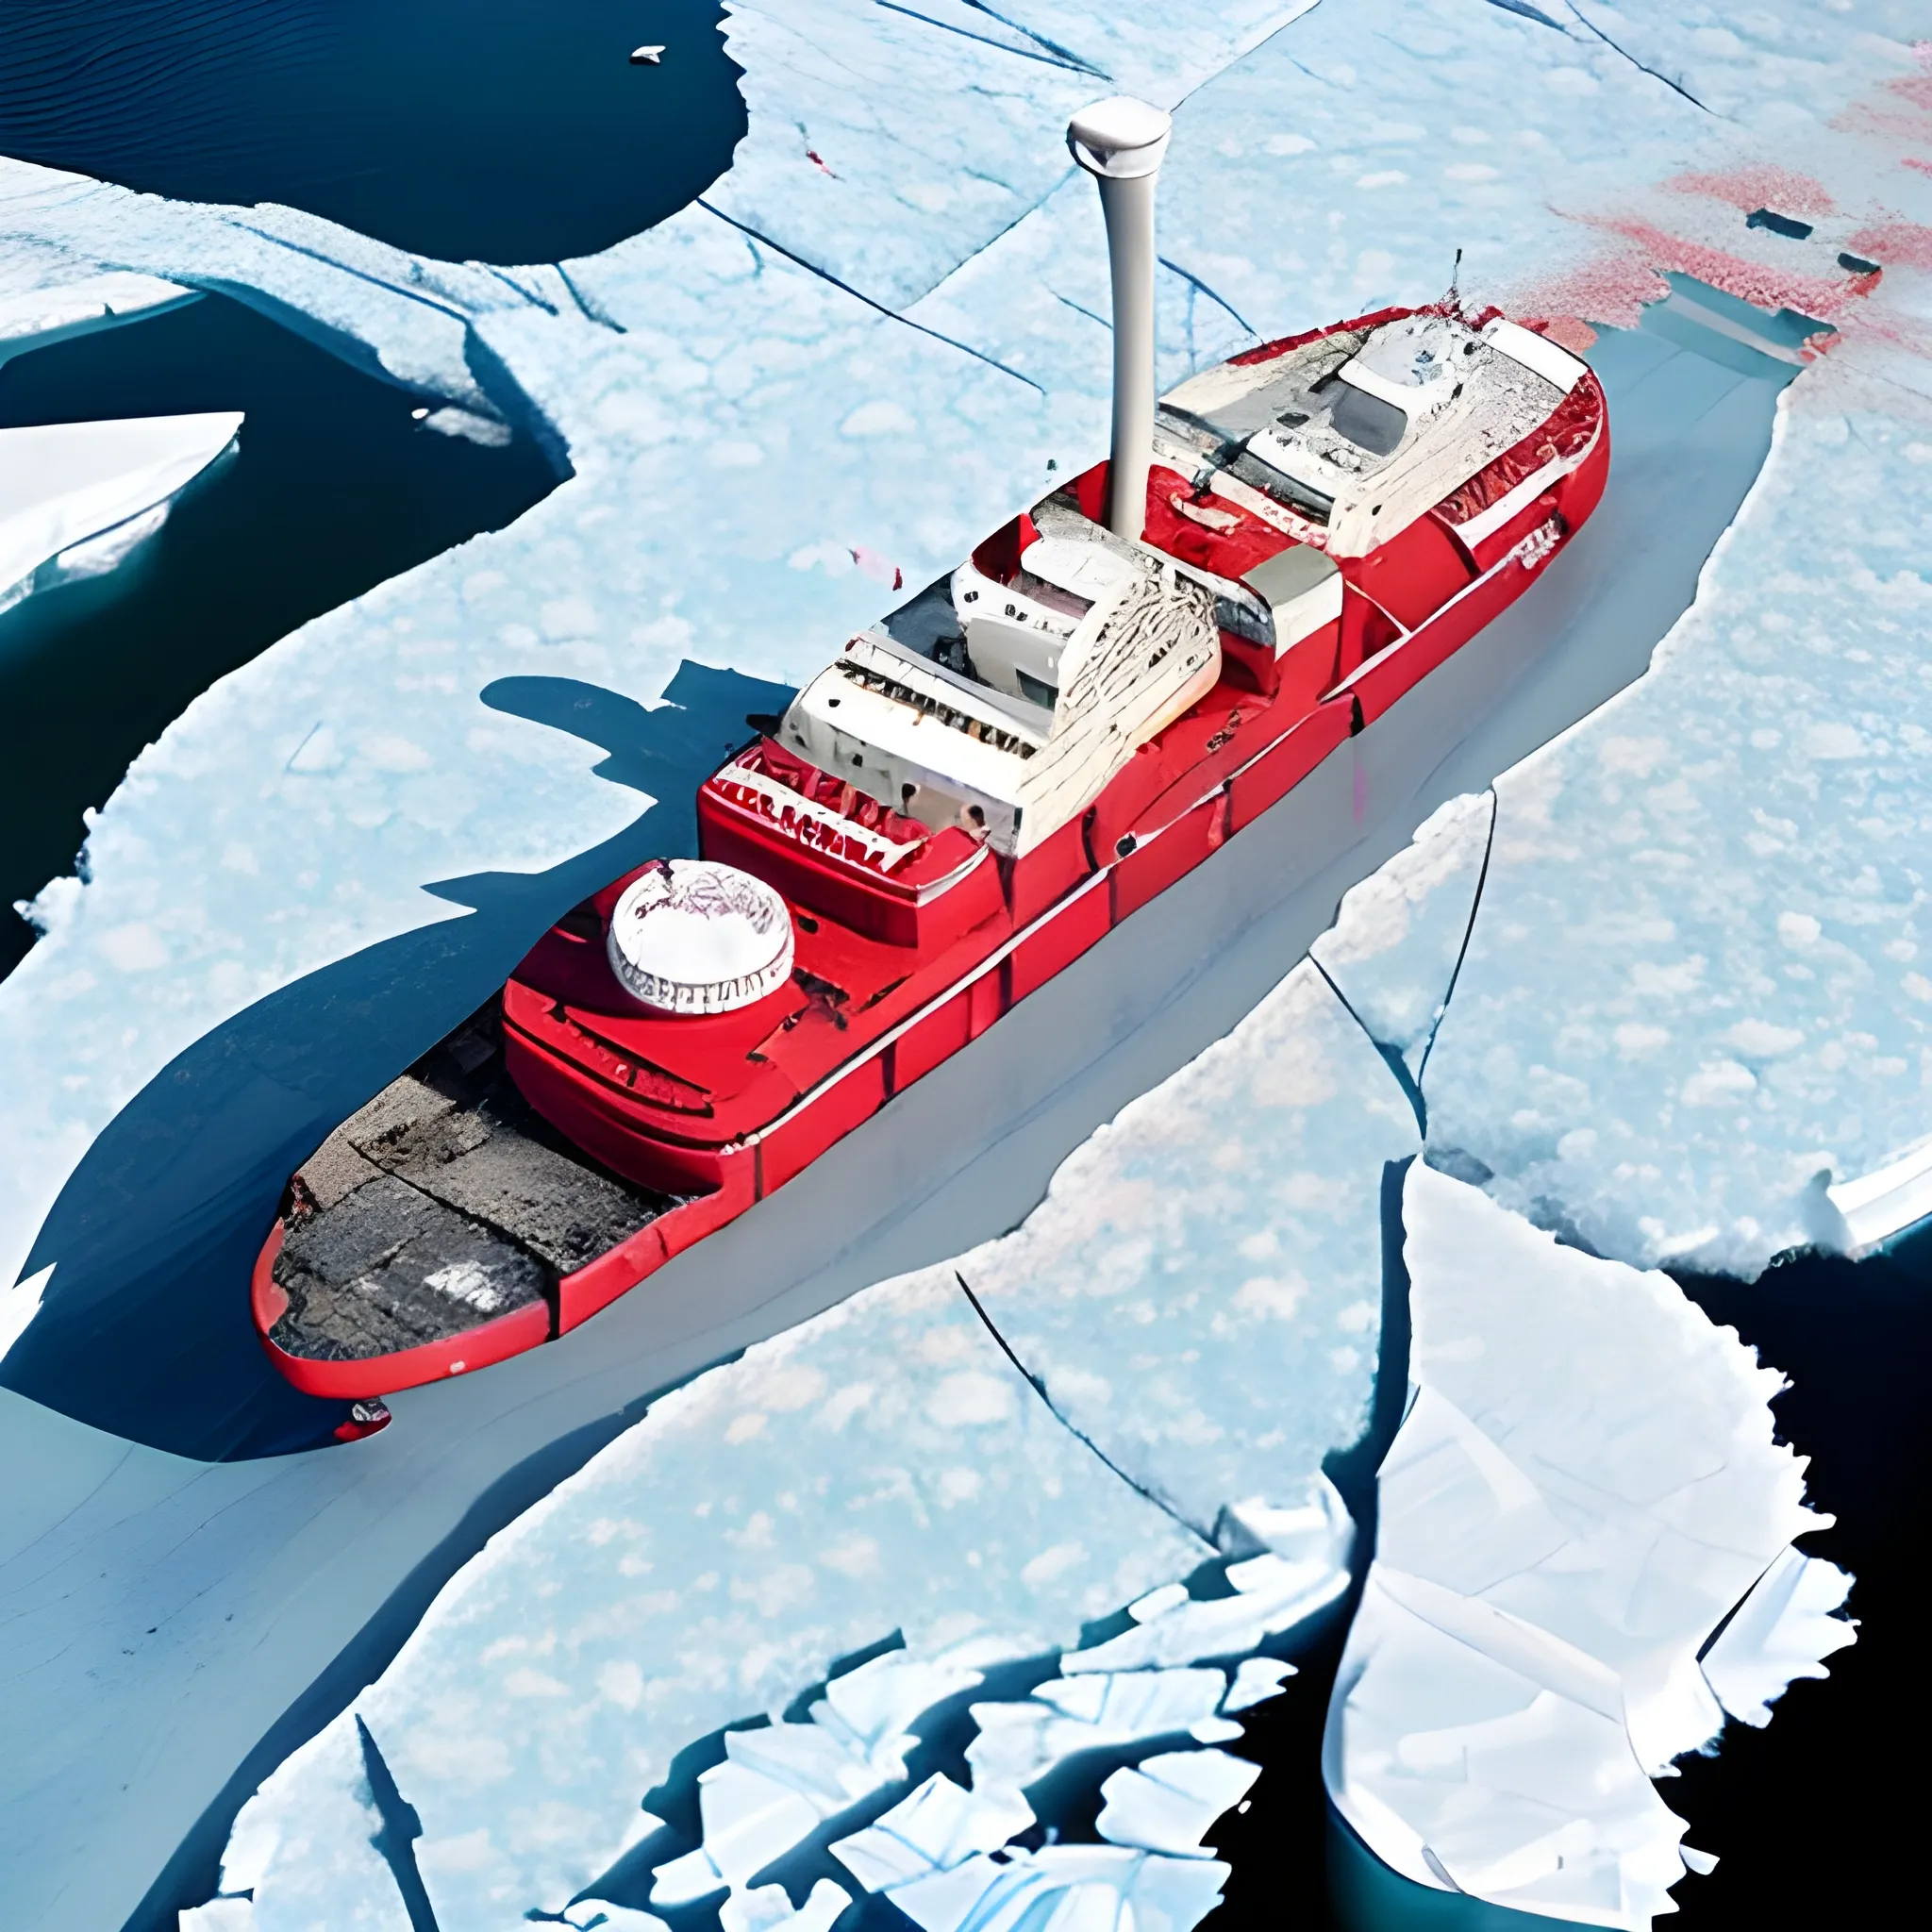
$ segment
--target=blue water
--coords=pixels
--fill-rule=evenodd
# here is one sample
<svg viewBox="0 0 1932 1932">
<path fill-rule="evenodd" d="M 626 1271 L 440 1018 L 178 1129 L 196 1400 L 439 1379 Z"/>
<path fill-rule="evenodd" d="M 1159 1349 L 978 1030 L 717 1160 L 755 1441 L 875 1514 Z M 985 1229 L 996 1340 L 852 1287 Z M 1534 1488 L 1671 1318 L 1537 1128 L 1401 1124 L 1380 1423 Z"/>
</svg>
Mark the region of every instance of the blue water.
<svg viewBox="0 0 1932 1932">
<path fill-rule="evenodd" d="M 659 221 L 705 190 L 727 166 L 746 123 L 737 75 L 718 33 L 719 0 L 6 0 L 0 64 L 0 152 L 183 200 L 290 204 L 421 254 L 508 263 L 547 261 L 598 251 Z M 631 67 L 628 53 L 645 42 L 666 47 L 661 65 Z"/>
<path fill-rule="evenodd" d="M 426 430 L 411 419 L 416 395 L 360 372 L 244 307 L 208 295 L 176 311 L 24 354 L 0 366 L 0 426 L 221 409 L 243 410 L 239 454 L 190 489 L 160 531 L 111 575 L 38 593 L 0 616 L 0 975 L 11 970 L 33 943 L 33 931 L 11 908 L 72 868 L 85 835 L 83 809 L 103 806 L 133 758 L 207 687 L 298 625 L 482 530 L 503 526 L 555 487 L 558 473 L 527 435 L 493 449 Z"/>
</svg>

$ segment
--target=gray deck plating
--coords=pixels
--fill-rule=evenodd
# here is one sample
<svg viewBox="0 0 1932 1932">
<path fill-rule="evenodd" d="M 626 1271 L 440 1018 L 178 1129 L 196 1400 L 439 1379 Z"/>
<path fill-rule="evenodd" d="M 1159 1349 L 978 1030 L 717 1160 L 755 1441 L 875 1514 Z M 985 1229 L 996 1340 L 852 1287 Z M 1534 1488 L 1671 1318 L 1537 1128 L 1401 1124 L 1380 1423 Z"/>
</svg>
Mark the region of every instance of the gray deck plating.
<svg viewBox="0 0 1932 1932">
<path fill-rule="evenodd" d="M 271 1338 L 288 1353 L 313 1359 L 359 1359 L 442 1340 L 537 1301 L 555 1302 L 558 1277 L 628 1239 L 673 1204 L 601 1170 L 557 1134 L 524 1101 L 507 1074 L 493 1010 L 466 1023 L 337 1130 L 294 1177 L 275 1277 L 290 1301 Z"/>
</svg>

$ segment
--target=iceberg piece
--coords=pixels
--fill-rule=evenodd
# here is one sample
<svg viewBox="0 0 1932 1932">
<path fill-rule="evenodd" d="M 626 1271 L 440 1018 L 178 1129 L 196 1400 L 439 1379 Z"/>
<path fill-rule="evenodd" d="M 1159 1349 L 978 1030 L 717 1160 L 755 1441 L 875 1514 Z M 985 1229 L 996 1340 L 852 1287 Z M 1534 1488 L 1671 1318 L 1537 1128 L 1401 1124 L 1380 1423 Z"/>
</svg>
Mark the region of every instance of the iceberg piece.
<svg viewBox="0 0 1932 1932">
<path fill-rule="evenodd" d="M 38 569 L 160 507 L 230 447 L 242 425 L 242 414 L 232 411 L 0 429 L 0 606 L 18 599 Z M 89 574 L 87 558 L 80 558 L 75 574 Z"/>
<path fill-rule="evenodd" d="M 1157 1614 L 1137 1618 L 1135 1627 L 1089 1649 L 1069 1653 L 1060 1661 L 1064 1674 L 1135 1671 L 1241 1655 L 1268 1639 L 1296 1626 L 1340 1597 L 1347 1589 L 1354 1525 L 1339 1494 L 1324 1475 L 1309 1485 L 1324 1506 L 1308 1512 L 1273 1511 L 1267 1515 L 1299 1522 L 1306 1513 L 1317 1517 L 1324 1533 L 1304 1542 L 1291 1558 L 1272 1551 L 1225 1566 L 1233 1595 L 1206 1599 L 1168 1598 Z"/>
<path fill-rule="evenodd" d="M 1007 1788 L 967 1790 L 941 1774 L 935 1774 L 865 1829 L 835 1842 L 829 1848 L 866 1891 L 887 1890 L 930 1872 L 950 1870 L 981 1854 L 997 1850 L 1035 1822 L 1032 1809 L 1017 1790 Z"/>
<path fill-rule="evenodd" d="M 1469 1187 L 1418 1162 L 1405 1181 L 1406 1256 L 1411 1282 L 1413 1400 L 1381 1469 L 1377 1550 L 1331 1701 L 1324 1773 L 1337 1807 L 1378 1857 L 1409 1878 L 1547 1915 L 1639 1929 L 1670 1906 L 1666 1890 L 1687 1869 L 1677 1848 L 1683 1829 L 1649 1782 L 1719 1732 L 1724 1715 L 1697 1656 L 1742 1598 L 1737 1683 L 1744 1695 L 1775 1667 L 1785 1680 L 1851 1637 L 1848 1624 L 1805 1613 L 1842 1599 L 1835 1570 L 1787 1617 L 1801 1574 L 1779 1562 L 1794 1537 L 1828 1523 L 1803 1504 L 1803 1460 L 1776 1442 L 1769 1405 L 1784 1379 L 1694 1307 L 1668 1278 L 1569 1249 Z"/>
<path fill-rule="evenodd" d="M 1269 1657 L 1251 1657 L 1243 1660 L 1238 1667 L 1235 1677 L 1220 1707 L 1224 1714 L 1231 1714 L 1279 1695 L 1285 1687 L 1286 1679 L 1298 1674 L 1295 1665 Z"/>
<path fill-rule="evenodd" d="M 1793 1680 L 1828 1676 L 1822 1659 L 1856 1641 L 1856 1623 L 1838 1615 L 1848 1595 L 1853 1579 L 1838 1566 L 1787 1547 L 1736 1609 L 1700 1661 L 1704 1675 L 1727 1714 L 1757 1728 L 1770 1724 L 1771 1707 Z"/>
<path fill-rule="evenodd" d="M 1212 1850 L 1202 1851 L 1201 1839 L 1209 1825 L 1246 1794 L 1260 1774 L 1261 1767 L 1216 1749 L 1160 1754 L 1112 1773 L 1100 1786 L 1105 1802 L 1095 1827 L 1108 1842 L 1185 1857 L 1213 1857 Z"/>
<path fill-rule="evenodd" d="M 726 1732 L 726 1761 L 704 1771 L 698 1778 L 703 1846 L 658 1868 L 651 1903 L 667 1907 L 689 1903 L 725 1886 L 741 1895 L 750 1878 L 832 1817 L 906 1774 L 905 1755 L 918 1740 L 905 1726 L 919 1713 L 981 1681 L 980 1672 L 957 1664 L 887 1654 L 830 1682 L 825 1697 L 811 1706 L 809 1722 Z"/>
<path fill-rule="evenodd" d="M 43 287 L 0 291 L 0 366 L 12 357 L 59 341 L 168 311 L 198 299 L 199 291 L 152 275 L 125 272 L 110 272 Z"/>
<path fill-rule="evenodd" d="M 719 1908 L 722 1932 L 827 1932 L 852 1902 L 851 1895 L 831 1880 L 821 1878 L 815 1883 L 804 1906 L 794 1910 L 783 1887 L 772 1885 L 731 1897 Z"/>
<path fill-rule="evenodd" d="M 1306 1563 L 1327 1564 L 1336 1593 L 1345 1572 L 1346 1513 L 1317 1479 L 1324 1457 L 1360 1436 L 1373 1387 L 1382 1296 L 1381 1185 L 1386 1165 L 1417 1150 L 1415 1116 L 1382 1058 L 1313 965 L 1303 961 L 1224 1039 L 1093 1136 L 1055 1174 L 1044 1202 L 1015 1232 L 963 1257 L 960 1273 L 1053 1406 L 1123 1473 L 1215 1541 L 1226 1507 L 1315 1508 Z M 1143 1624 L 1108 1656 L 1180 1660 L 1155 1647 L 1208 1618 L 1244 1614 L 1223 1607 L 1191 1606 Z M 1262 1631 L 1252 1637 L 1188 1656 L 1251 1649 Z M 1244 1554 L 1268 1547 L 1268 1537 L 1246 1531 Z M 1308 1609 L 1326 1599 L 1310 1571 Z"/>
<path fill-rule="evenodd" d="M 1114 1846 L 1058 1845 L 993 1857 L 983 1856 L 895 1888 L 885 1895 L 924 1932 L 1028 1932 L 1050 1925 L 1058 1932 L 1188 1932 L 1217 1905 L 1228 1867 L 1208 1857 L 1181 1858 Z"/>
<path fill-rule="evenodd" d="M 973 1705 L 969 1711 L 980 1731 L 965 1751 L 975 1791 L 1016 1792 L 1036 1782 L 1058 1764 L 1081 1752 L 1183 1732 L 1207 1744 L 1241 1736 L 1241 1726 L 1216 1715 L 1227 1680 L 1223 1671 L 1206 1669 L 1131 1670 L 1116 1673 L 1098 1671 L 1044 1682 L 1024 1701 Z"/>
<path fill-rule="evenodd" d="M 1343 896 L 1335 924 L 1316 941 L 1309 953 L 1376 1044 L 1399 1057 L 1412 1081 L 1420 1083 L 1430 1046 L 1449 999 L 1475 910 L 1493 824 L 1494 795 L 1488 792 L 1451 799 L 1424 823 L 1409 845 Z"/>
</svg>

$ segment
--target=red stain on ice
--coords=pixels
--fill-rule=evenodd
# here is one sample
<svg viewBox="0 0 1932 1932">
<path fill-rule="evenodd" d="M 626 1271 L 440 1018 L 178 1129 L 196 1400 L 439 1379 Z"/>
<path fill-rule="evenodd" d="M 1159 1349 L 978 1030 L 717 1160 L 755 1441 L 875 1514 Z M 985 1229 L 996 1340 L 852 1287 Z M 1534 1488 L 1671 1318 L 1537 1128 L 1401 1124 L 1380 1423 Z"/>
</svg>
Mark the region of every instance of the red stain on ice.
<svg viewBox="0 0 1932 1932">
<path fill-rule="evenodd" d="M 1584 355 L 1598 341 L 1598 331 L 1580 316 L 1569 314 L 1557 314 L 1532 319 L 1528 325 L 1574 354 Z"/>
<path fill-rule="evenodd" d="M 1932 160 L 1907 157 L 1903 158 L 1901 165 L 1928 175 L 1932 175 Z"/>
<path fill-rule="evenodd" d="M 1713 247 L 1673 236 L 1650 224 L 1632 218 L 1583 217 L 1592 225 L 1606 228 L 1641 247 L 1655 269 L 1685 273 L 1769 311 L 1789 306 L 1824 319 L 1831 316 L 1854 291 L 1848 281 L 1792 273 L 1748 261 Z"/>
<path fill-rule="evenodd" d="M 1850 238 L 1849 248 L 1857 255 L 1879 262 L 1883 266 L 1896 265 L 1932 271 L 1932 227 L 1905 221 L 1879 223 L 1861 229 Z"/>
<path fill-rule="evenodd" d="M 1761 208 L 1794 216 L 1821 216 L 1834 212 L 1834 202 L 1828 191 L 1814 179 L 1775 165 L 1756 165 L 1713 174 L 1687 173 L 1671 179 L 1665 186 L 1682 192 L 1705 194 L 1750 212 Z"/>
</svg>

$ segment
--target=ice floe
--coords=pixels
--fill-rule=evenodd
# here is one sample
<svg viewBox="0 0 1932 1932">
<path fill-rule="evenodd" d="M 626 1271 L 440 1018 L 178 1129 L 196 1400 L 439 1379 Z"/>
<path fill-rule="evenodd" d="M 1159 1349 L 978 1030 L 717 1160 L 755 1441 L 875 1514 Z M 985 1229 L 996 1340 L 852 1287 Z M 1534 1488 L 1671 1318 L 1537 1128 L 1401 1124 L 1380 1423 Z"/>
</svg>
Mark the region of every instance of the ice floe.
<svg viewBox="0 0 1932 1932">
<path fill-rule="evenodd" d="M 161 525 L 170 500 L 232 446 L 242 422 L 240 412 L 219 412 L 0 428 L 0 609 L 18 601 L 37 586 L 56 579 L 98 575 Z"/>
<path fill-rule="evenodd" d="M 1313 966 L 1301 965 L 1224 1040 L 1092 1137 L 1056 1174 L 1044 1202 L 1015 1233 L 961 1260 L 961 1274 L 1056 1408 L 1128 1477 L 1238 1556 L 1257 1555 L 1279 1540 L 1329 1580 L 1339 1574 L 1329 1501 L 1307 1486 L 1324 1453 L 1361 1433 L 1372 1387 L 1383 1287 L 1379 1196 L 1386 1165 L 1414 1153 L 1419 1141 L 1411 1108 L 1375 1050 Z M 1235 1614 L 1234 1606 L 1198 1604 L 1115 1641 L 1149 1662 L 1183 1621 Z M 1221 1519 L 1230 1507 L 1249 1510 L 1247 1528 Z M 1309 1512 L 1269 1521 L 1269 1506 Z"/>
<path fill-rule="evenodd" d="M 1881 1237 L 1922 1212 L 1932 999 L 1924 966 L 1924 747 L 1932 741 L 1932 599 L 1920 536 L 1932 486 L 1932 402 L 1860 368 L 1849 344 L 1787 391 L 1768 466 L 1650 675 L 1591 720 L 1498 781 L 1495 843 L 1466 960 L 1425 1078 L 1431 1141 L 1493 1169 L 1491 1191 L 1541 1218 L 1560 1217 L 1595 1248 L 1643 1264 L 1670 1257 L 1751 1274 L 1790 1245 L 1854 1246 Z"/>
<path fill-rule="evenodd" d="M 0 366 L 14 356 L 106 328 L 165 312 L 197 299 L 197 291 L 152 275 L 125 272 L 110 272 L 48 287 L 29 287 L 0 293 Z"/>
<path fill-rule="evenodd" d="M 1111 1774 L 1100 1788 L 1106 1802 L 1095 1824 L 1100 1835 L 1110 1842 L 1179 1856 L 1213 1856 L 1200 1847 L 1203 1835 L 1217 1818 L 1245 1796 L 1260 1774 L 1259 1766 L 1215 1748 L 1198 1751 L 1158 1754 Z"/>
<path fill-rule="evenodd" d="M 1324 1769 L 1337 1807 L 1377 1856 L 1409 1879 L 1541 1914 L 1607 1925 L 1646 1928 L 1686 1867 L 1682 1828 L 1650 1782 L 1722 1730 L 1721 1695 L 1756 1715 L 1793 1676 L 1824 1674 L 1821 1657 L 1852 1639 L 1852 1626 L 1827 1614 L 1844 1598 L 1843 1573 L 1791 1552 L 1791 1539 L 1829 1524 L 1803 1504 L 1803 1459 L 1775 1441 L 1768 1402 L 1783 1382 L 1728 1330 L 1715 1327 L 1668 1278 L 1566 1248 L 1474 1189 L 1417 1162 L 1406 1178 L 1404 1212 L 1413 1324 L 1410 1408 L 1381 1468 L 1378 1544 L 1332 1699 Z M 1719 1626 L 1735 1648 L 1711 1679 L 1699 1657 Z"/>
</svg>

